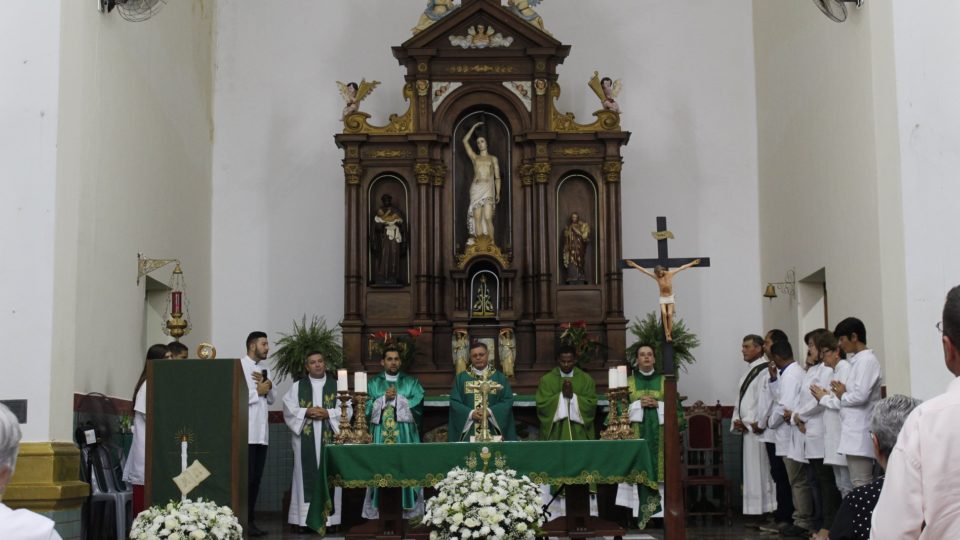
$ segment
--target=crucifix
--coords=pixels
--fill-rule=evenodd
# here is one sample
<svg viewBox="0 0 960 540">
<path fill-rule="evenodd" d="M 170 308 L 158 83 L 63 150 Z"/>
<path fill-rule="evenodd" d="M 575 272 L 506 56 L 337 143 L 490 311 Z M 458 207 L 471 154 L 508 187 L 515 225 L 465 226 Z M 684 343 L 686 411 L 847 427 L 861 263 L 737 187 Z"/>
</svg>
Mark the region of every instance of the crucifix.
<svg viewBox="0 0 960 540">
<path fill-rule="evenodd" d="M 665 415 L 664 422 L 664 442 L 665 478 L 660 480 L 665 484 L 665 502 L 664 509 L 666 538 L 670 540 L 686 538 L 683 496 L 681 485 L 680 462 L 681 454 L 679 429 L 677 413 L 677 392 L 676 369 L 671 335 L 674 303 L 672 283 L 673 276 L 678 272 L 694 266 L 705 267 L 711 266 L 709 258 L 669 258 L 667 241 L 674 238 L 673 233 L 667 229 L 666 217 L 657 217 L 657 230 L 651 234 L 658 241 L 658 256 L 654 259 L 627 259 L 622 262 L 621 268 L 634 267 L 657 281 L 660 288 L 661 319 L 664 330 L 661 347 L 664 382 Z M 647 271 L 646 267 L 654 267 L 654 272 Z"/>
<path fill-rule="evenodd" d="M 489 398 L 489 394 L 500 390 L 504 387 L 495 381 L 489 379 L 490 369 L 484 371 L 480 380 L 475 380 L 465 383 L 465 391 L 470 394 L 474 395 L 475 408 L 480 414 L 480 419 L 474 440 L 476 442 L 489 442 L 493 440 L 489 430 L 489 419 L 487 414 Z"/>
</svg>

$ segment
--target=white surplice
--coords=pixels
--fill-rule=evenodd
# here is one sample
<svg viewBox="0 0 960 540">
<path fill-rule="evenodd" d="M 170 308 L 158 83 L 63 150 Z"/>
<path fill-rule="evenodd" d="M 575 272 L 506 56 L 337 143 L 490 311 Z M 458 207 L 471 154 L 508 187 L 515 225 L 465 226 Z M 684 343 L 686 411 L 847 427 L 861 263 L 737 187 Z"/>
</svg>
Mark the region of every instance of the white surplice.
<svg viewBox="0 0 960 540">
<path fill-rule="evenodd" d="M 54 528 L 54 522 L 49 518 L 25 509 L 13 510 L 0 502 L 0 538 L 14 540 L 61 540 L 61 537 Z"/>
<path fill-rule="evenodd" d="M 805 433 L 801 433 L 802 439 L 802 457 L 808 459 L 825 459 L 825 428 L 824 417 L 825 409 L 819 402 L 809 389 L 813 384 L 825 388 L 829 388 L 829 383 L 833 376 L 833 370 L 824 364 L 820 363 L 809 367 L 800 386 L 797 401 L 797 406 L 792 420 L 795 426 L 799 420 L 805 423 Z"/>
<path fill-rule="evenodd" d="M 269 406 L 275 402 L 275 387 L 272 386 L 266 395 L 260 397 L 257 391 L 257 384 L 253 379 L 253 373 L 260 373 L 267 372 L 267 378 L 270 379 L 270 373 L 266 362 L 256 362 L 247 355 L 240 360 L 248 390 L 247 402 L 248 406 L 248 444 L 268 445 L 269 440 L 268 417 Z"/>
<path fill-rule="evenodd" d="M 759 421 L 763 395 L 767 391 L 765 382 L 768 377 L 767 370 L 762 370 L 750 383 L 743 396 L 734 407 L 732 419 L 740 419 L 749 432 L 741 434 L 731 428 L 731 432 L 743 436 L 743 515 L 760 515 L 777 509 L 775 486 L 771 476 L 768 456 L 761 436 L 752 429 L 752 424 Z M 737 389 L 742 388 L 750 372 L 757 367 L 768 363 L 763 356 L 749 364 L 748 370 L 740 379 Z"/>
<path fill-rule="evenodd" d="M 802 445 L 802 440 L 795 437 L 794 433 L 799 431 L 792 424 L 785 422 L 783 415 L 785 410 L 795 411 L 800 386 L 806 373 L 797 362 L 792 362 L 781 371 L 777 380 L 769 384 L 773 395 L 777 397 L 773 404 L 767 424 L 776 431 L 776 455 L 789 458 L 802 463 L 806 463 L 805 459 L 794 459 L 794 456 L 802 457 L 802 450 L 798 456 L 796 449 L 799 440 Z"/>
<path fill-rule="evenodd" d="M 143 383 L 136 394 L 134 404 L 134 419 L 132 429 L 133 439 L 127 460 L 124 466 L 122 479 L 127 483 L 140 486 L 145 485 L 145 451 L 147 383 Z"/>
<path fill-rule="evenodd" d="M 953 379 L 945 393 L 918 406 L 905 421 L 887 464 L 884 484 L 872 517 L 871 540 L 897 539 L 945 540 L 960 538 L 960 463 L 955 452 L 960 446 L 960 379 Z"/>
<path fill-rule="evenodd" d="M 292 432 L 293 462 L 293 476 L 291 492 L 291 503 L 288 515 L 288 523 L 305 526 L 310 504 L 305 501 L 302 468 L 302 459 L 301 434 L 306 425 L 311 425 L 314 435 L 314 450 L 319 467 L 322 456 L 324 421 L 306 418 L 306 408 L 300 406 L 299 391 L 299 382 L 295 382 L 283 397 L 283 409 L 285 423 Z M 341 501 L 342 491 L 340 487 L 334 489 L 334 512 L 327 518 L 327 526 L 341 524 Z M 323 388 L 326 381 L 325 377 L 321 379 L 309 378 L 313 392 L 312 404 L 323 404 Z M 335 407 L 327 409 L 329 416 L 329 427 L 335 433 L 339 433 L 340 405 L 339 399 Z M 347 417 L 352 416 L 352 405 L 348 405 Z"/>
<path fill-rule="evenodd" d="M 830 390 L 830 381 L 836 380 L 845 384 L 849 373 L 850 366 L 846 360 L 841 359 L 833 370 L 825 384 L 819 385 L 829 392 L 821 398 L 820 404 L 824 409 L 824 463 L 835 466 L 846 466 L 846 460 L 843 454 L 837 452 L 841 437 L 840 402 Z"/>
<path fill-rule="evenodd" d="M 876 403 L 881 397 L 881 369 L 878 360 L 870 349 L 866 349 L 849 358 L 850 367 L 845 385 L 846 389 L 840 400 L 841 436 L 838 452 L 850 456 L 875 457 L 872 440 L 869 431 L 872 414 Z"/>
</svg>

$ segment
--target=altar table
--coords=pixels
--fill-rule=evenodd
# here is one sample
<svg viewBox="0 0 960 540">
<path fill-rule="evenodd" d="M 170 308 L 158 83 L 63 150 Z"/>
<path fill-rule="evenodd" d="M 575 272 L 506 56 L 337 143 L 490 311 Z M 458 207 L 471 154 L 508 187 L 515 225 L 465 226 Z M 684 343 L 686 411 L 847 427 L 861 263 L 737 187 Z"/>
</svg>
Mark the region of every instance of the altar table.
<svg viewBox="0 0 960 540">
<path fill-rule="evenodd" d="M 642 508 L 641 524 L 658 510 L 660 500 L 657 483 L 645 440 L 608 441 L 593 440 L 589 441 L 547 441 L 472 443 L 438 443 L 379 445 L 330 445 L 324 447 L 321 468 L 313 493 L 307 523 L 310 528 L 322 532 L 331 507 L 330 494 L 333 486 L 352 488 L 378 487 L 382 488 L 433 487 L 456 466 L 484 469 L 480 451 L 486 446 L 491 453 L 486 469 L 507 468 L 527 476 L 536 483 L 567 487 L 568 516 L 552 521 L 548 531 L 562 530 L 576 537 L 575 530 L 592 528 L 580 505 L 588 495 L 589 485 L 626 483 L 637 484 L 641 492 Z M 388 500 L 381 500 L 381 517 L 383 521 Z"/>
</svg>

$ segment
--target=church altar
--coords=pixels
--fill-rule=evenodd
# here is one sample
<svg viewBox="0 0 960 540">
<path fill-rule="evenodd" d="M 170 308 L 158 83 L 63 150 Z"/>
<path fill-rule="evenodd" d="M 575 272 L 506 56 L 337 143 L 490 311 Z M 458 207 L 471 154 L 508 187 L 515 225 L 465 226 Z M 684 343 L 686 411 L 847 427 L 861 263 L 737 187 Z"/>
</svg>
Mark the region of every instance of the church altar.
<svg viewBox="0 0 960 540">
<path fill-rule="evenodd" d="M 450 470 L 458 466 L 480 469 L 509 468 L 529 477 L 535 482 L 558 487 L 562 485 L 579 486 L 626 483 L 638 484 L 644 502 L 641 523 L 645 523 L 656 510 L 660 501 L 657 482 L 651 479 L 655 474 L 644 440 L 593 440 L 589 441 L 560 441 L 370 445 L 352 445 L 328 446 L 324 449 L 320 475 L 315 486 L 307 524 L 313 530 L 322 530 L 329 512 L 330 492 L 334 486 L 349 488 L 431 487 L 443 479 Z M 489 461 L 485 466 L 480 453 L 485 446 L 489 449 Z"/>
</svg>

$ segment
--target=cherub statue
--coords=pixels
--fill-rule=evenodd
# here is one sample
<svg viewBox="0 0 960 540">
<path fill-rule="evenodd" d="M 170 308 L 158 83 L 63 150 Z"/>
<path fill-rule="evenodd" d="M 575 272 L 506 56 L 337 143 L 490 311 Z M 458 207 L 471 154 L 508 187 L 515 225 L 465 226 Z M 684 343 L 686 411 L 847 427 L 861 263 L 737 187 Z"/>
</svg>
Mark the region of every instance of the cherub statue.
<svg viewBox="0 0 960 540">
<path fill-rule="evenodd" d="M 543 20 L 533 8 L 541 3 L 543 0 L 508 0 L 509 9 L 515 14 L 519 16 L 545 33 L 550 34 L 545 28 Z"/>
<path fill-rule="evenodd" d="M 481 24 L 469 27 L 465 36 L 457 36 L 453 35 L 449 36 L 451 44 L 465 49 L 470 48 L 507 47 L 511 45 L 513 41 L 513 37 L 504 37 L 502 33 L 498 33 L 494 28 Z"/>
<path fill-rule="evenodd" d="M 593 77 L 588 83 L 590 87 L 595 93 L 601 101 L 604 110 L 614 112 L 619 114 L 621 111 L 619 105 L 615 99 L 619 94 L 622 88 L 622 81 L 619 79 L 615 81 L 608 77 L 600 78 L 596 70 Z"/>
<path fill-rule="evenodd" d="M 359 108 L 359 103 L 369 95 L 381 82 L 375 81 L 368 82 L 362 79 L 359 85 L 353 81 L 345 84 L 337 80 L 337 84 L 340 92 L 346 103 L 342 113 L 342 120 L 344 120 L 350 115 L 357 112 Z"/>
<path fill-rule="evenodd" d="M 512 380 L 515 378 L 515 355 L 516 347 L 513 330 L 509 328 L 503 328 L 499 334 L 499 351 L 503 373 Z"/>
<path fill-rule="evenodd" d="M 469 354 L 469 337 L 466 328 L 456 328 L 453 330 L 452 345 L 453 361 L 455 369 L 455 373 L 458 374 L 467 370 Z"/>
<path fill-rule="evenodd" d="M 428 0 L 427 5 L 420 17 L 416 26 L 411 30 L 414 35 L 424 30 L 450 13 L 459 6 L 455 5 L 453 0 Z"/>
</svg>

